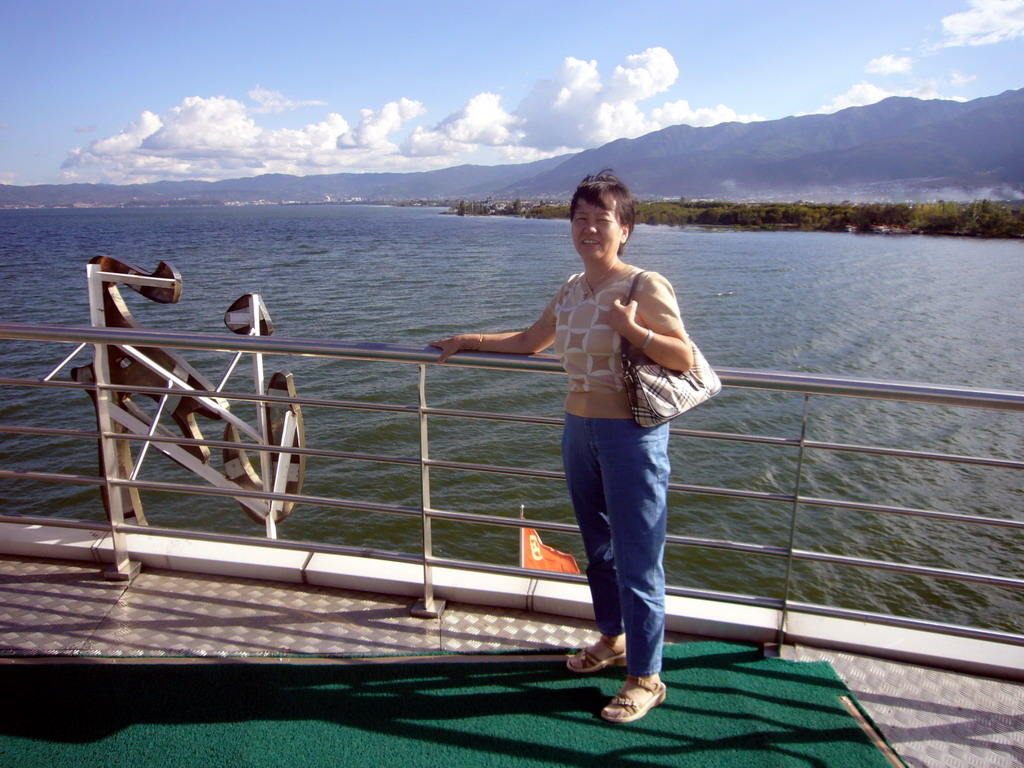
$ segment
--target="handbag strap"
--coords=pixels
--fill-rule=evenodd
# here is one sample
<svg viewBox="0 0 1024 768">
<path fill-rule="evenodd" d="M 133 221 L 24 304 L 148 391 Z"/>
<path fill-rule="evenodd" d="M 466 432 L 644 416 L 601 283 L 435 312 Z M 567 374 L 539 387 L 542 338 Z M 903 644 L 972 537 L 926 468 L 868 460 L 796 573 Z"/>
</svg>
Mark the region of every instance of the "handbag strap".
<svg viewBox="0 0 1024 768">
<path fill-rule="evenodd" d="M 630 287 L 625 303 L 627 305 L 632 301 L 638 284 L 639 278 L 643 275 L 647 273 L 647 270 L 642 270 L 635 275 Z"/>
<path fill-rule="evenodd" d="M 626 338 L 622 335 L 620 343 L 620 350 L 624 365 L 628 365 L 631 362 L 639 362 L 648 359 L 642 350 L 635 346 Z M 642 270 L 635 275 L 624 303 L 628 305 L 633 299 L 639 280 L 642 275 L 646 274 L 647 270 Z"/>
</svg>

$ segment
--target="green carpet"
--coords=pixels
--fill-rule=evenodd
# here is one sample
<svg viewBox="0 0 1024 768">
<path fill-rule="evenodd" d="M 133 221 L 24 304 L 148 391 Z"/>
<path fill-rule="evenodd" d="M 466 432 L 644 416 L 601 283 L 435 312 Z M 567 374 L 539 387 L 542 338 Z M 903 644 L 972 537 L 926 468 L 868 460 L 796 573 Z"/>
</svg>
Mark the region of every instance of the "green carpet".
<svg viewBox="0 0 1024 768">
<path fill-rule="evenodd" d="M 618 689 L 625 672 L 620 668 L 585 677 L 570 676 L 561 664 L 546 661 L 340 665 L 238 664 L 200 665 L 83 664 L 0 665 L 5 714 L 0 719 L 0 765 L 10 768 L 29 766 L 117 766 L 173 768 L 177 766 L 287 766 L 291 768 L 322 766 L 566 766 L 615 765 L 728 766 L 792 766 L 830 768 L 886 768 L 888 764 L 837 700 L 848 691 L 827 662 L 799 663 L 764 658 L 751 646 L 713 642 L 667 645 L 663 677 L 670 688 L 668 700 L 640 721 L 627 725 L 607 725 L 597 714 Z"/>
</svg>

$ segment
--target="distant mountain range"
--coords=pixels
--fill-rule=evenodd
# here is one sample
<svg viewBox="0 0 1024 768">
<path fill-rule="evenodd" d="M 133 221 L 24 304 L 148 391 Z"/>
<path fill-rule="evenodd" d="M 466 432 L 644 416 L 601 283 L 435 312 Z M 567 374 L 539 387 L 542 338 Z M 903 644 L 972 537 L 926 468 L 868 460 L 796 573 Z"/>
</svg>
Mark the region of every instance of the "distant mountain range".
<svg viewBox="0 0 1024 768">
<path fill-rule="evenodd" d="M 423 173 L 383 173 L 295 176 L 276 174 L 215 182 L 184 181 L 131 185 L 80 184 L 24 186 L 0 185 L 0 206 L 136 205 L 368 201 L 492 199 L 565 200 L 582 177 L 607 167 L 615 170 L 640 197 L 705 198 L 736 200 L 829 200 L 1024 199 L 1024 88 L 966 102 L 897 97 L 827 115 L 811 115 L 751 123 L 727 123 L 709 127 L 674 126 L 634 139 L 620 139 L 598 148 L 527 164 L 492 166 L 465 165 Z"/>
</svg>

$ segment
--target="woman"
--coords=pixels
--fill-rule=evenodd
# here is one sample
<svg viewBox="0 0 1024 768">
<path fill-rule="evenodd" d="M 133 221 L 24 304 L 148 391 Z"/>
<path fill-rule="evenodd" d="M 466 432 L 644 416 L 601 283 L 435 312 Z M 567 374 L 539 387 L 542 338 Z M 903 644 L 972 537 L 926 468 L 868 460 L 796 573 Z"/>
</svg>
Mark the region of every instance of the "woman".
<svg viewBox="0 0 1024 768">
<path fill-rule="evenodd" d="M 646 429 L 634 421 L 622 378 L 619 346 L 623 336 L 657 362 L 675 370 L 689 370 L 693 359 L 672 286 L 660 275 L 647 271 L 639 280 L 634 300 L 624 305 L 634 278 L 641 270 L 620 260 L 635 223 L 635 205 L 629 188 L 607 171 L 583 180 L 573 196 L 570 211 L 572 239 L 584 267 L 560 288 L 539 319 L 529 328 L 517 333 L 456 335 L 431 344 L 441 349 L 440 363 L 459 350 L 535 354 L 553 343 L 569 377 L 562 446 L 565 475 L 588 559 L 587 574 L 600 640 L 566 660 L 569 671 L 585 675 L 612 665 L 627 665 L 628 678 L 617 696 L 601 711 L 602 718 L 614 722 L 636 721 L 665 699 L 666 689 L 660 678 L 664 625 L 664 582 L 663 557 L 667 518 L 668 424 Z"/>
</svg>

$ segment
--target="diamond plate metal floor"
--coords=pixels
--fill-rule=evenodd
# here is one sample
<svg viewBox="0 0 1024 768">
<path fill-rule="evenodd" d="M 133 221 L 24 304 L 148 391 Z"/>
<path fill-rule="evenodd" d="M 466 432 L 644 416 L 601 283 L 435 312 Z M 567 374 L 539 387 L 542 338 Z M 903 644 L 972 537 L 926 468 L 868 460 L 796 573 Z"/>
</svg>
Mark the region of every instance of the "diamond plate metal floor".
<svg viewBox="0 0 1024 768">
<path fill-rule="evenodd" d="M 104 581 L 97 564 L 0 556 L 0 653 L 8 664 L 31 657 L 121 658 L 126 659 L 268 658 L 290 656 L 314 660 L 335 657 L 514 651 L 549 651 L 554 655 L 589 644 L 598 637 L 588 621 L 450 603 L 441 619 L 425 619 L 409 616 L 414 599 L 257 580 L 144 569 L 131 584 Z M 893 747 L 910 768 L 994 768 L 1024 766 L 1024 685 L 988 680 L 842 653 L 799 647 L 797 660 L 829 660 Z"/>
<path fill-rule="evenodd" d="M 409 613 L 415 599 L 303 585 L 145 569 L 129 585 L 104 580 L 97 565 L 58 561 L 0 557 L 0 653 L 11 656 L 59 655 L 64 656 L 127 657 L 209 656 L 213 657 L 313 655 L 317 656 L 402 655 L 506 651 L 578 648 L 597 639 L 590 622 L 450 603 L 440 619 L 414 618 Z"/>
<path fill-rule="evenodd" d="M 1024 765 L 1024 685 L 971 676 L 833 651 L 798 647 L 796 658 L 801 661 L 825 660 L 830 662 L 888 741 L 911 768 L 1018 768 Z"/>
</svg>

